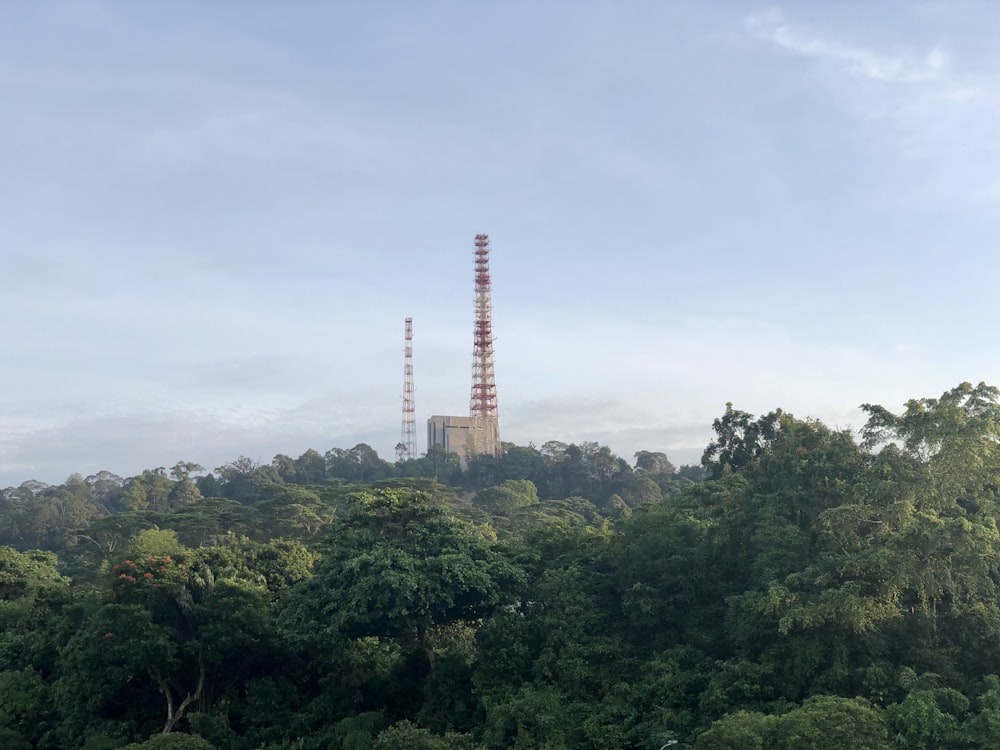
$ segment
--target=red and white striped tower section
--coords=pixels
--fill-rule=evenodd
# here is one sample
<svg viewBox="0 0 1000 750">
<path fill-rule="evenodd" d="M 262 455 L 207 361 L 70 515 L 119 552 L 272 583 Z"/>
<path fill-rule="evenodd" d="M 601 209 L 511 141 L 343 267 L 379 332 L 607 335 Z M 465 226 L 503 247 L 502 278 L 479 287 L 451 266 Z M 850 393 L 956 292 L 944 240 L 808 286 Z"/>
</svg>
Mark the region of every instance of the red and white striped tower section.
<svg viewBox="0 0 1000 750">
<path fill-rule="evenodd" d="M 407 317 L 405 321 L 404 352 L 404 387 L 402 413 L 401 439 L 396 448 L 397 460 L 417 459 L 415 411 L 414 386 L 412 356 L 412 343 L 413 339 L 412 318 Z"/>
<path fill-rule="evenodd" d="M 474 342 L 470 407 L 472 453 L 501 456 L 496 385 L 495 381 L 492 321 L 491 282 L 489 263 L 490 244 L 488 234 L 477 234 L 475 238 L 474 258 L 475 274 L 475 309 Z"/>
</svg>

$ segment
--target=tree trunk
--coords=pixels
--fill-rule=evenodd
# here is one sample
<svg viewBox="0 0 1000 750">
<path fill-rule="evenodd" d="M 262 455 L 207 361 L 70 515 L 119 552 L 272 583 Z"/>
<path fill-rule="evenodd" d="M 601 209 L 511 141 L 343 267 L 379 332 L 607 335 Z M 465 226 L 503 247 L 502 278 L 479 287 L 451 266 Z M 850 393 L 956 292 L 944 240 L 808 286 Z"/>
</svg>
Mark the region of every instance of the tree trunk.
<svg viewBox="0 0 1000 750">
<path fill-rule="evenodd" d="M 162 733 L 166 734 L 172 732 L 176 725 L 184 716 L 189 707 L 201 697 L 204 687 L 206 672 L 203 662 L 199 657 L 199 677 L 195 692 L 187 694 L 175 710 L 173 691 L 168 683 L 159 673 L 155 673 L 155 679 L 159 688 L 165 697 L 167 705 L 167 716 Z"/>
</svg>

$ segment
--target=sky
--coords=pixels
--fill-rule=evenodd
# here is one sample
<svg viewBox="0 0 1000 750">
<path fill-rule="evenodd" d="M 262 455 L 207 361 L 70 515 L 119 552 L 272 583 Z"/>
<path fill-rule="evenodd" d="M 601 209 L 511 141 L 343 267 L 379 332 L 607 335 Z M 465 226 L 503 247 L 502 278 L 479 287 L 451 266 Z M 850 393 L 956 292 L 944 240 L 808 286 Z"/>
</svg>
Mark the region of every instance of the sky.
<svg viewBox="0 0 1000 750">
<path fill-rule="evenodd" d="M 934 397 L 964 381 L 1000 384 L 1000 356 L 993 335 L 1000 313 L 1000 264 L 994 256 L 1000 213 L 1000 15 L 992 2 L 741 2 L 466 0 L 135 2 L 128 0 L 44 0 L 3 6 L 0 35 L 0 487 L 109 470 L 126 477 L 185 459 L 212 469 L 243 454 L 258 461 L 367 442 L 390 461 L 401 432 L 404 317 L 412 317 L 418 447 L 425 450 L 425 419 L 433 414 L 468 414 L 472 358 L 473 236 L 490 234 L 497 383 L 502 438 L 517 444 L 598 441 L 629 460 L 637 450 L 665 451 L 675 464 L 697 463 L 727 402 L 756 415 L 778 408 L 851 430 L 864 424 L 863 402 L 899 410 L 909 398 Z"/>
</svg>

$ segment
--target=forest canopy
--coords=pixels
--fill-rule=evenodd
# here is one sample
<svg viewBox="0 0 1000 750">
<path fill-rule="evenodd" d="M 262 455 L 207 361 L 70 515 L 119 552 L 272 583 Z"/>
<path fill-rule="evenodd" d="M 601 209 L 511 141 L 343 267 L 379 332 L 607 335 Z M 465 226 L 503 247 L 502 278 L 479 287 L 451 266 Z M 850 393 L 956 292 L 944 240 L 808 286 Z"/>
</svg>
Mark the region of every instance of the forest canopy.
<svg viewBox="0 0 1000 750">
<path fill-rule="evenodd" d="M 210 471 L 187 460 L 124 478 L 106 471 L 51 486 L 32 481 L 0 491 L 0 747 L 46 749 L 351 749 L 662 748 L 992 748 L 1000 735 L 1000 390 L 965 382 L 936 398 L 911 399 L 900 410 L 866 403 L 867 422 L 857 434 L 777 410 L 758 417 L 727 404 L 699 466 L 675 467 L 664 452 L 640 451 L 629 461 L 596 443 L 505 446 L 503 459 L 479 455 L 462 467 L 457 456 L 433 448 L 420 458 L 391 464 L 366 445 L 257 462 L 241 457 Z"/>
</svg>

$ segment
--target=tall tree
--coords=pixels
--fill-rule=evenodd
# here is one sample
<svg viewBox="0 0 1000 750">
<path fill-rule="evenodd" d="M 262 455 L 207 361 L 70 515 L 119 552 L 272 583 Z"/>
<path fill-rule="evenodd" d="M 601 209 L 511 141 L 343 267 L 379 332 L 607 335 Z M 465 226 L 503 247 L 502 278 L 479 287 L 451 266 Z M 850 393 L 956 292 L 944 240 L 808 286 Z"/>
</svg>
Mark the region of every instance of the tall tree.
<svg viewBox="0 0 1000 750">
<path fill-rule="evenodd" d="M 704 452 L 702 462 L 708 472 L 710 478 L 718 478 L 727 471 L 739 471 L 750 464 L 762 454 L 777 435 L 782 411 L 778 410 L 756 419 L 752 414 L 734 409 L 732 403 L 727 403 L 724 415 L 713 422 L 713 429 L 717 437 L 711 441 Z"/>
<path fill-rule="evenodd" d="M 347 515 L 332 522 L 313 578 L 297 586 L 287 614 L 300 633 L 319 633 L 333 639 L 377 636 L 394 638 L 418 645 L 430 657 L 430 634 L 433 627 L 455 622 L 478 620 L 512 597 L 512 586 L 517 580 L 517 571 L 500 556 L 491 542 L 480 533 L 449 517 L 426 493 L 404 489 L 379 489 L 354 495 Z"/>
</svg>

